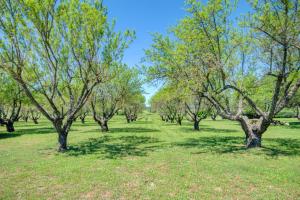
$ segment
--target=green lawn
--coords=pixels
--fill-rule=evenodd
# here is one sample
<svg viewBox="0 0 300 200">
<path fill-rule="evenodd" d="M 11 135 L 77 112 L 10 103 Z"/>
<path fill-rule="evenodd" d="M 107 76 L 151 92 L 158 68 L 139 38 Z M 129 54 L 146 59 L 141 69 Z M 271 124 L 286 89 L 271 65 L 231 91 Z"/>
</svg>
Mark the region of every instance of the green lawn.
<svg viewBox="0 0 300 200">
<path fill-rule="evenodd" d="M 56 146 L 57 136 L 48 121 L 42 121 L 38 126 L 31 123 L 20 122 L 16 124 L 16 132 L 11 134 L 6 133 L 4 127 L 0 127 L 0 199 L 127 199 L 271 199 L 300 199 L 300 123 L 296 120 L 280 119 L 291 122 L 290 127 L 271 127 L 263 138 L 263 148 L 248 150 L 243 148 L 244 135 L 236 122 L 221 120 L 214 121 L 206 120 L 200 124 L 201 132 L 193 132 L 191 123 L 185 122 L 180 126 L 161 122 L 157 115 L 145 113 L 140 120 L 131 124 L 126 124 L 124 116 L 116 116 L 110 123 L 110 132 L 106 134 L 101 133 L 98 126 L 90 119 L 84 126 L 78 121 L 73 126 L 69 136 L 69 146 L 71 150 L 62 154 L 56 152 Z"/>
</svg>

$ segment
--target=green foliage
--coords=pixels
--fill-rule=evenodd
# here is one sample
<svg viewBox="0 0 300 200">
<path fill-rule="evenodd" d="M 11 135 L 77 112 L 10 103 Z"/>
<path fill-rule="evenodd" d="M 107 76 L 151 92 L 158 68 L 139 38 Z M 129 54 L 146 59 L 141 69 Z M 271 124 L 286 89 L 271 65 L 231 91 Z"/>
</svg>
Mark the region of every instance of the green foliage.
<svg viewBox="0 0 300 200">
<path fill-rule="evenodd" d="M 4 36 L 1 39 L 1 67 L 10 74 L 24 87 L 32 102 L 42 110 L 44 115 L 49 119 L 53 117 L 65 118 L 68 112 L 71 118 L 77 113 L 87 99 L 93 88 L 96 84 L 110 80 L 117 67 L 122 60 L 124 51 L 132 41 L 134 37 L 134 32 L 126 31 L 123 33 L 114 31 L 114 22 L 110 25 L 107 19 L 107 9 L 102 5 L 102 1 L 87 1 L 71 0 L 53 1 L 27 0 L 20 3 L 10 1 L 2 0 L 2 6 L 0 12 L 4 17 L 1 18 L 0 34 Z M 15 50 L 9 53 L 9 49 Z M 71 105 L 67 109 L 65 105 Z"/>
<path fill-rule="evenodd" d="M 250 1 L 253 11 L 237 20 L 231 18 L 236 6 L 236 2 L 217 0 L 211 0 L 205 3 L 195 0 L 187 0 L 186 5 L 188 15 L 181 20 L 176 26 L 172 28 L 170 36 L 154 35 L 153 44 L 145 53 L 145 60 L 149 66 L 144 68 L 150 80 L 162 79 L 167 82 L 174 82 L 178 86 L 199 94 L 208 99 L 223 117 L 234 120 L 238 119 L 242 113 L 253 112 L 269 121 L 286 106 L 299 87 L 299 29 L 299 11 L 297 5 L 298 0 L 292 1 L 276 1 L 273 5 L 273 1 Z"/>
<path fill-rule="evenodd" d="M 130 106 L 144 104 L 144 98 L 142 94 L 142 90 L 141 89 L 142 83 L 137 70 L 134 68 L 130 68 L 125 65 L 119 65 L 116 69 L 114 77 L 108 82 L 97 86 L 92 95 L 92 99 L 91 100 L 93 105 L 95 109 L 94 110 L 98 115 L 108 119 L 112 118 L 115 113 L 119 110 L 127 106 L 128 107 Z M 139 111 L 144 107 L 139 107 L 138 110 Z"/>
</svg>

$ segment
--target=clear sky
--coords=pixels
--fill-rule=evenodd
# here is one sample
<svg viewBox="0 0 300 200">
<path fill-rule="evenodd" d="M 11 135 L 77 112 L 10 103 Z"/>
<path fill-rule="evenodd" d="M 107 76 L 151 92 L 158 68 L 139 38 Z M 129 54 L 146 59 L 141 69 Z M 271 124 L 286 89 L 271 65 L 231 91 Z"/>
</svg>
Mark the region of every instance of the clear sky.
<svg viewBox="0 0 300 200">
<path fill-rule="evenodd" d="M 141 65 L 141 59 L 144 55 L 144 49 L 150 48 L 152 41 L 151 33 L 159 32 L 160 33 L 167 33 L 168 28 L 174 25 L 187 14 L 184 9 L 184 0 L 103 0 L 104 4 L 108 9 L 109 19 L 116 19 L 116 28 L 119 30 L 131 29 L 136 31 L 137 38 L 127 51 L 125 52 L 124 62 L 130 66 Z M 156 92 L 158 88 L 150 85 L 144 85 L 145 94 L 147 101 Z M 236 16 L 249 10 L 249 8 L 245 1 L 241 1 L 238 5 Z"/>
<path fill-rule="evenodd" d="M 108 12 L 110 19 L 116 19 L 116 28 L 119 30 L 131 29 L 136 31 L 137 38 L 126 52 L 125 54 L 124 61 L 126 63 L 130 66 L 141 65 L 141 59 L 144 55 L 144 50 L 150 47 L 152 40 L 151 34 L 156 32 L 165 33 L 170 26 L 175 25 L 177 21 L 181 19 L 185 15 L 184 8 L 184 0 L 104 0 L 104 5 L 108 8 Z M 145 94 L 147 101 L 154 94 L 157 88 L 149 85 L 144 85 Z"/>
</svg>

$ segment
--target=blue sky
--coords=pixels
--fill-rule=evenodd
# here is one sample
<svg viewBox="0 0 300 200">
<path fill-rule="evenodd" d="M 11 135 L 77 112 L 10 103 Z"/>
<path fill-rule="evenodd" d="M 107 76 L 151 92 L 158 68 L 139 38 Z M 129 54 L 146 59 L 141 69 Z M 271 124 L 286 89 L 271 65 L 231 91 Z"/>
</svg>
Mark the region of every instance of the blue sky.
<svg viewBox="0 0 300 200">
<path fill-rule="evenodd" d="M 110 19 L 116 19 L 116 29 L 121 30 L 131 29 L 136 31 L 137 38 L 126 52 L 124 59 L 124 62 L 130 66 L 141 65 L 141 59 L 144 55 L 144 50 L 151 46 L 152 39 L 151 34 L 155 32 L 166 33 L 168 28 L 173 25 L 178 21 L 185 15 L 184 8 L 184 0 L 104 0 L 104 5 L 107 6 Z M 157 89 L 157 87 L 149 85 L 144 85 L 145 94 L 147 101 L 154 94 Z"/>
<path fill-rule="evenodd" d="M 169 28 L 177 23 L 182 18 L 186 15 L 184 8 L 184 0 L 104 0 L 104 4 L 108 9 L 109 19 L 116 19 L 116 28 L 119 30 L 124 30 L 128 29 L 135 30 L 137 38 L 126 52 L 124 59 L 124 62 L 130 66 L 141 65 L 141 59 L 144 55 L 144 49 L 150 48 L 152 41 L 151 33 L 159 32 L 165 34 Z M 144 85 L 145 94 L 147 102 L 153 94 L 158 90 L 157 86 Z M 237 11 L 235 12 L 234 16 L 238 16 L 239 14 L 247 12 L 249 8 L 245 1 L 241 1 L 238 5 Z"/>
</svg>

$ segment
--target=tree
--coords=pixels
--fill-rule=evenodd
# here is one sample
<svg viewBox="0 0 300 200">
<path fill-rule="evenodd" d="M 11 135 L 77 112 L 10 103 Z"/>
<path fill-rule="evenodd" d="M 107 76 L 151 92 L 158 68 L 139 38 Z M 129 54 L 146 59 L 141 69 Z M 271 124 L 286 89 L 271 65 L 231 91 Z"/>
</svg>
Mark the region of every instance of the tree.
<svg viewBox="0 0 300 200">
<path fill-rule="evenodd" d="M 183 118 L 185 115 L 185 109 L 186 103 L 185 105 L 184 97 L 181 95 L 177 95 L 182 92 L 179 92 L 179 88 L 175 88 L 173 84 L 169 84 L 160 89 L 152 98 L 151 101 L 151 109 L 159 113 L 163 121 L 174 123 L 176 121 L 180 126 L 182 123 Z"/>
<path fill-rule="evenodd" d="M 15 82 L 15 81 L 8 76 L 0 72 L 0 86 L 1 84 L 0 91 L 0 124 L 6 126 L 7 132 L 14 132 L 15 130 L 14 126 L 14 122 L 18 121 L 19 117 L 20 117 L 20 113 L 22 106 L 22 101 L 24 98 L 24 96 L 21 89 Z"/>
<path fill-rule="evenodd" d="M 30 110 L 26 108 L 23 107 L 23 109 L 21 109 L 21 115 L 22 117 L 21 118 L 26 122 L 28 122 L 28 120 L 30 116 Z"/>
<path fill-rule="evenodd" d="M 41 114 L 36 108 L 32 108 L 29 110 L 30 114 L 30 118 L 33 120 L 34 124 L 38 124 L 38 120 L 40 119 L 41 115 Z"/>
<path fill-rule="evenodd" d="M 67 0 L 62 1 L 48 0 L 44 1 L 38 0 L 13 1 L 7 0 L 1 0 L 0 3 L 0 33 L 1 37 L 0 44 L 0 68 L 12 76 L 19 84 L 32 103 L 53 125 L 58 133 L 59 151 L 65 151 L 67 148 L 67 137 L 71 126 L 76 116 L 88 99 L 94 88 L 97 84 L 108 81 L 111 65 L 114 61 L 115 55 L 127 47 L 119 44 L 117 39 L 111 40 L 111 30 L 107 21 L 106 10 L 100 1 L 89 1 Z M 126 32 L 128 36 L 130 32 Z M 124 37 L 127 39 L 131 37 Z"/>
<path fill-rule="evenodd" d="M 85 119 L 90 112 L 90 110 L 88 106 L 86 104 L 80 111 L 78 116 L 79 116 L 80 119 L 82 124 L 84 124 L 85 123 Z"/>
<path fill-rule="evenodd" d="M 145 98 L 142 94 L 142 91 L 132 91 L 131 89 L 132 94 L 129 96 L 127 98 L 123 105 L 123 107 L 124 113 L 128 124 L 129 123 L 137 120 L 138 116 L 138 113 L 140 113 L 144 110 L 145 106 Z"/>
<path fill-rule="evenodd" d="M 296 116 L 299 121 L 300 119 L 300 92 L 299 90 L 296 94 L 291 100 L 288 105 L 289 108 L 292 108 L 296 110 Z"/>
<path fill-rule="evenodd" d="M 207 118 L 207 116 L 209 113 L 210 108 L 205 101 L 205 100 L 202 96 L 198 94 L 199 95 L 191 95 L 187 97 L 185 102 L 187 117 L 188 120 L 193 122 L 194 128 L 194 130 L 199 130 L 199 125 L 200 121 Z"/>
<path fill-rule="evenodd" d="M 136 70 L 128 68 L 126 65 L 118 65 L 116 62 L 117 66 L 115 76 L 111 81 L 104 84 L 98 86 L 93 93 L 91 100 L 91 105 L 94 119 L 101 127 L 102 132 L 108 132 L 108 122 L 117 112 L 117 111 L 121 109 L 123 104 L 131 97 L 133 91 L 140 91 L 141 84 Z"/>
<path fill-rule="evenodd" d="M 254 13 L 250 13 L 247 19 L 242 21 L 239 27 L 234 26 L 231 15 L 234 5 L 227 1 L 211 0 L 205 5 L 195 0 L 188 0 L 187 5 L 188 16 L 172 29 L 175 40 L 159 35 L 154 35 L 154 43 L 150 49 L 146 51 L 146 60 L 152 65 L 147 69 L 150 79 L 167 79 L 183 83 L 192 91 L 201 95 L 211 103 L 221 117 L 239 122 L 246 136 L 246 148 L 261 146 L 261 137 L 273 121 L 274 116 L 285 107 L 295 94 L 300 86 L 299 69 L 299 18 L 298 1 L 251 1 Z M 257 118 L 253 119 L 249 118 L 245 112 L 247 110 L 254 111 Z M 269 92 L 263 94 L 263 99 L 256 95 L 261 91 L 265 91 L 270 88 Z M 262 106 L 260 102 L 269 102 Z"/>
</svg>

